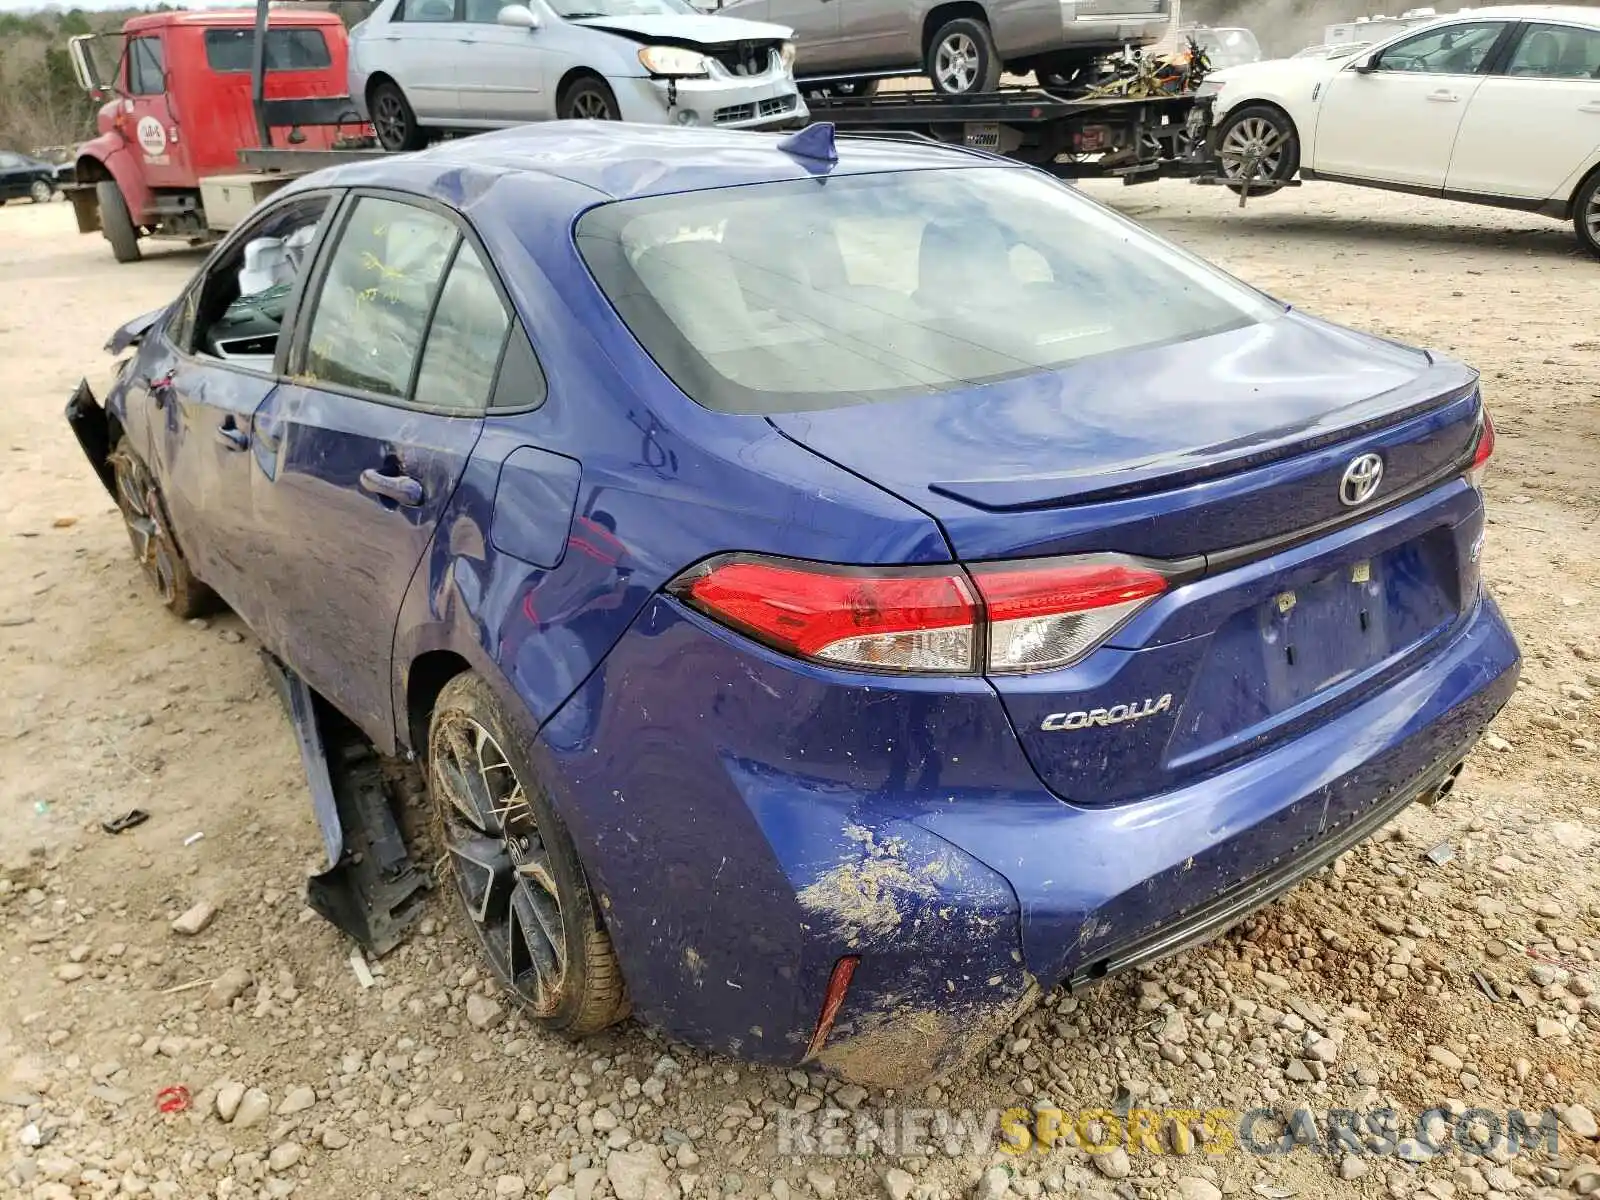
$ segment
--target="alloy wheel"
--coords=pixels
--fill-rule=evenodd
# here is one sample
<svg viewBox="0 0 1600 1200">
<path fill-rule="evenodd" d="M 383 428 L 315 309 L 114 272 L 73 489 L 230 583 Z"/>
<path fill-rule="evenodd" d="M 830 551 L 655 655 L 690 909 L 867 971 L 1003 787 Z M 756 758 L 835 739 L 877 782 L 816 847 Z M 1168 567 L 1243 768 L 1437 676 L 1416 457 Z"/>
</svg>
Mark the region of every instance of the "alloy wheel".
<svg viewBox="0 0 1600 1200">
<path fill-rule="evenodd" d="M 540 1016 L 552 1015 L 560 1005 L 569 960 L 562 909 L 549 854 L 520 779 L 491 732 L 462 712 L 450 711 L 437 715 L 430 740 L 430 769 L 447 851 L 463 903 L 496 973 Z"/>
<path fill-rule="evenodd" d="M 135 557 L 157 590 L 163 603 L 171 605 L 176 591 L 175 570 L 171 548 L 160 524 L 154 486 L 143 466 L 130 456 L 119 454 L 114 460 L 115 475 L 124 521 Z"/>
<path fill-rule="evenodd" d="M 1584 216 L 1585 225 L 1591 240 L 1596 246 L 1600 246 L 1600 187 L 1591 193 Z"/>
<path fill-rule="evenodd" d="M 373 114 L 373 123 L 381 143 L 386 146 L 398 146 L 403 144 L 407 135 L 407 120 L 400 97 L 390 92 L 385 92 L 376 98 Z"/>
<path fill-rule="evenodd" d="M 962 93 L 970 91 L 979 76 L 979 50 L 971 37 L 964 33 L 953 33 L 940 43 L 935 57 L 935 76 L 947 93 Z"/>
<path fill-rule="evenodd" d="M 585 91 L 578 94 L 572 101 L 572 118 L 577 119 L 606 120 L 613 119 L 609 106 L 604 96 L 595 91 Z"/>
<path fill-rule="evenodd" d="M 1264 117 L 1246 117 L 1229 128 L 1222 141 L 1219 152 L 1228 178 L 1243 179 L 1248 172 L 1247 163 L 1252 156 L 1258 168 L 1251 174 L 1254 179 L 1275 180 L 1282 165 L 1287 142 L 1285 133 Z"/>
<path fill-rule="evenodd" d="M 42 179 L 34 181 L 30 187 L 30 199 L 36 203 L 45 203 L 53 198 L 54 192 L 50 184 Z"/>
</svg>

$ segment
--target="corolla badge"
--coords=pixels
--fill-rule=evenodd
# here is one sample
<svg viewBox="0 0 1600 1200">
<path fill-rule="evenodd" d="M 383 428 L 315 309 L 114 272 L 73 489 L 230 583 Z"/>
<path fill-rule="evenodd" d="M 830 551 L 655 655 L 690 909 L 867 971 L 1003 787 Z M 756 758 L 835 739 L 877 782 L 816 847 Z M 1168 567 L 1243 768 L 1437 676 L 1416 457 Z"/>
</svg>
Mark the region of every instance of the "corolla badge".
<svg viewBox="0 0 1600 1200">
<path fill-rule="evenodd" d="M 1049 714 L 1041 723 L 1041 730 L 1049 732 L 1078 730 L 1093 726 L 1107 726 L 1129 722 L 1170 710 L 1172 706 L 1173 696 L 1169 692 L 1157 698 L 1147 698 L 1141 703 L 1119 704 L 1106 708 L 1097 708 L 1092 710 Z"/>
<path fill-rule="evenodd" d="M 1375 453 L 1366 453 L 1355 458 L 1346 467 L 1340 482 L 1339 493 L 1341 502 L 1348 507 L 1355 507 L 1371 499 L 1378 489 L 1384 473 L 1383 459 Z"/>
</svg>

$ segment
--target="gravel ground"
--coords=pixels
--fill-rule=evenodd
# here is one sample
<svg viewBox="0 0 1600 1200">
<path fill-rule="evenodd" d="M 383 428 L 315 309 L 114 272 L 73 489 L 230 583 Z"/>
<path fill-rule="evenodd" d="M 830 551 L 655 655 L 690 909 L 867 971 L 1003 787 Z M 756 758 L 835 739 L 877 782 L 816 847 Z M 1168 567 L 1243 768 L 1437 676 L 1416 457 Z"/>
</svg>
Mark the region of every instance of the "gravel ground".
<svg viewBox="0 0 1600 1200">
<path fill-rule="evenodd" d="M 1375 193 L 1315 185 L 1238 209 L 1226 193 L 1165 184 L 1139 189 L 1089 189 L 1275 294 L 1334 319 L 1463 355 L 1481 368 L 1502 439 L 1491 475 L 1487 573 L 1528 655 L 1522 688 L 1445 802 L 1413 811 L 1267 911 L 1210 945 L 1077 998 L 1054 995 L 970 1067 L 918 1097 L 871 1094 L 806 1073 L 757 1070 L 692 1052 L 633 1024 L 577 1047 L 543 1035 L 499 999 L 444 900 L 363 989 L 340 936 L 303 907 L 303 880 L 319 849 L 290 732 L 244 631 L 231 617 L 183 625 L 156 608 L 129 560 L 121 527 L 58 415 L 80 373 L 103 387 L 111 363 L 98 349 L 114 324 L 171 296 L 197 256 L 156 249 L 142 265 L 116 267 L 100 238 L 76 236 L 66 205 L 0 208 L 0 653 L 0 1192 L 53 1200 L 77 1196 L 469 1198 L 870 1197 L 1073 1196 L 1084 1199 L 1551 1196 L 1595 1193 L 1600 927 L 1595 691 L 1600 688 L 1600 405 L 1600 271 L 1553 222 Z M 881 1118 L 888 1107 L 982 1110 L 1056 1104 L 1068 1111 L 1154 1109 L 1151 1140 L 1096 1155 L 1062 1141 L 1051 1154 L 1009 1154 L 989 1140 L 890 1156 L 849 1140 L 847 1156 L 796 1153 L 791 1113 Z M 1305 1147 L 1269 1157 L 1240 1145 L 1237 1114 L 1383 1108 L 1400 1115 L 1382 1154 Z M 1469 1142 L 1485 1128 L 1440 1117 L 1419 1142 L 1412 1123 L 1432 1106 L 1562 1113 L 1558 1150 L 1450 1146 L 1440 1124 Z M 98 822 L 135 805 L 151 811 L 147 825 L 111 838 Z M 1112 1141 L 1120 1122 L 1084 1123 L 1079 1142 Z M 187 1108 L 161 1112 L 160 1092 L 186 1086 Z M 1232 1110 L 1229 1117 L 1168 1119 L 1179 1110 Z M 1454 853 L 1442 866 L 1424 856 L 1442 842 Z"/>
</svg>

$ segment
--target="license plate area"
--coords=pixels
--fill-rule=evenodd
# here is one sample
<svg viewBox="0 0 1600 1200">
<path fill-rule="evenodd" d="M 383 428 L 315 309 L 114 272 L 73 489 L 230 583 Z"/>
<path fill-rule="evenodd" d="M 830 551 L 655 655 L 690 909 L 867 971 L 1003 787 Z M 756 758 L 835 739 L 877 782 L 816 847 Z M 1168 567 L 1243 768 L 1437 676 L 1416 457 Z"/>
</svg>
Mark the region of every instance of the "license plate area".
<svg viewBox="0 0 1600 1200">
<path fill-rule="evenodd" d="M 1181 755 L 1265 725 L 1286 714 L 1417 647 L 1453 621 L 1460 611 L 1454 543 L 1445 528 L 1374 556 L 1346 562 L 1316 578 L 1285 589 L 1233 615 L 1216 631 L 1180 727 L 1175 750 Z"/>
</svg>

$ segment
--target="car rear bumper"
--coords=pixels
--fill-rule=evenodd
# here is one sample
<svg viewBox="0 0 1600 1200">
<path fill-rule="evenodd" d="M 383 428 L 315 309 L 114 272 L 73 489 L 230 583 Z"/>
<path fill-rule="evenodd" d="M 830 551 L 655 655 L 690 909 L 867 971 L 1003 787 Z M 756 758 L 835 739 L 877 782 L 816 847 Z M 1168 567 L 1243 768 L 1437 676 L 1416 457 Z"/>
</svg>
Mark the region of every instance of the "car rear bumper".
<svg viewBox="0 0 1600 1200">
<path fill-rule="evenodd" d="M 1512 692 L 1520 663 L 1514 638 L 1486 597 L 1413 672 L 1317 729 L 1176 791 L 1099 809 L 1070 805 L 1047 791 L 1027 761 L 996 697 L 983 680 L 880 680 L 788 662 L 666 600 L 653 601 L 594 677 L 544 728 L 538 751 L 555 799 L 585 852 L 638 1013 L 683 1040 L 757 1060 L 790 1063 L 809 1058 L 862 1081 L 907 1087 L 980 1051 L 1045 987 L 1082 984 L 1208 938 L 1325 863 L 1449 775 Z M 845 956 L 860 956 L 847 995 L 820 1054 L 811 1046 L 833 968 Z"/>
<path fill-rule="evenodd" d="M 776 73 L 752 79 L 684 79 L 671 81 L 634 77 L 608 79 L 618 100 L 623 120 L 654 124 L 679 124 L 730 129 L 781 128 L 805 122 L 810 115 L 792 77 Z"/>
</svg>

